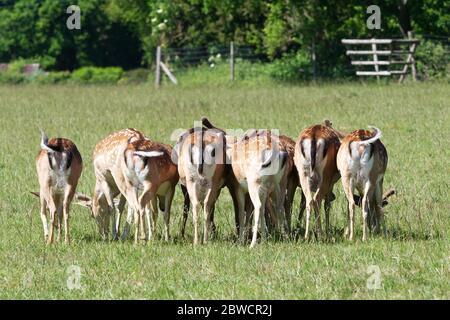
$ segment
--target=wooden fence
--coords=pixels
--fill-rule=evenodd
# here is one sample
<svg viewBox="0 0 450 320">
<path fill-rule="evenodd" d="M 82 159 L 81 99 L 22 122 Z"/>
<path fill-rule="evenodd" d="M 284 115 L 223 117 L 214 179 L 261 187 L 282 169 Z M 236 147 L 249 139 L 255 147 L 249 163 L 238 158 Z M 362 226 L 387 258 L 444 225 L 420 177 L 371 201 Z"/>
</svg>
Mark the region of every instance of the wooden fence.
<svg viewBox="0 0 450 320">
<path fill-rule="evenodd" d="M 410 68 L 414 82 L 417 78 L 414 56 L 419 40 L 413 38 L 411 33 L 408 39 L 343 39 L 342 43 L 348 47 L 346 53 L 351 59 L 351 64 L 357 67 L 356 76 L 375 76 L 378 80 L 382 76 L 388 76 L 399 75 L 399 82 L 403 82 Z M 373 70 L 361 70 L 359 69 L 368 66 L 373 67 Z M 350 46 L 359 48 L 348 49 Z"/>
</svg>

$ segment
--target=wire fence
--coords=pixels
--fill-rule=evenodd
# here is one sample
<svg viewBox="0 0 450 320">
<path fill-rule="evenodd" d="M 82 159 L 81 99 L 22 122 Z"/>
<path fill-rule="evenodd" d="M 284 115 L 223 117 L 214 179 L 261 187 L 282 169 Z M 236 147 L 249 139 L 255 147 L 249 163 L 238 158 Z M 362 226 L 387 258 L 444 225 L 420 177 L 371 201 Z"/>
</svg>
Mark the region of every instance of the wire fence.
<svg viewBox="0 0 450 320">
<path fill-rule="evenodd" d="M 239 45 L 233 44 L 233 49 L 230 49 L 230 46 L 220 45 L 209 46 L 190 48 L 185 47 L 183 48 L 170 48 L 162 49 L 162 55 L 161 59 L 172 67 L 179 68 L 187 68 L 203 64 L 213 65 L 220 61 L 229 61 L 232 54 L 235 60 L 243 60 L 251 62 L 267 62 L 267 57 L 264 55 L 258 52 L 255 46 L 247 45 Z"/>
<path fill-rule="evenodd" d="M 212 70 L 219 65 L 230 64 L 230 73 L 234 73 L 235 68 L 238 75 L 236 78 L 239 80 L 239 70 L 244 68 L 243 63 L 250 64 L 257 64 L 261 66 L 267 65 L 273 63 L 262 50 L 254 46 L 246 44 L 234 44 L 194 47 L 168 48 L 161 48 L 161 60 L 175 75 L 199 66 L 209 66 Z M 345 54 L 346 50 L 344 45 L 340 43 L 320 43 L 313 45 L 304 47 L 299 49 L 308 54 L 305 66 L 296 70 L 300 74 L 307 74 L 312 81 L 318 78 L 356 78 L 356 67 L 351 65 L 350 60 Z M 440 44 L 444 49 L 447 56 L 447 63 L 450 63 L 450 37 L 446 36 L 424 35 L 417 35 L 416 38 L 420 39 L 423 44 L 426 41 L 435 44 Z M 382 37 L 390 39 L 399 39 L 403 37 L 396 35 L 389 37 Z M 234 75 L 230 75 L 230 79 L 234 79 Z M 296 68 L 295 62 L 291 67 Z"/>
</svg>

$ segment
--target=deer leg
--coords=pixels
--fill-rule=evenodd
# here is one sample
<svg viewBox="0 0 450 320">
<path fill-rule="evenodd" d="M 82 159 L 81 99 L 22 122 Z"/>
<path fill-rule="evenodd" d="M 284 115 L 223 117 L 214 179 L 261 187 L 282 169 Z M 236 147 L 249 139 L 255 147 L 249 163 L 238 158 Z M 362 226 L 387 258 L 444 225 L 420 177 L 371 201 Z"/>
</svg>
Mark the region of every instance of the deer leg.
<svg viewBox="0 0 450 320">
<path fill-rule="evenodd" d="M 235 199 L 236 201 L 235 210 L 237 210 L 238 222 L 237 231 L 238 229 L 238 238 L 240 243 L 243 244 L 245 243 L 245 233 L 246 229 L 245 222 L 245 195 L 242 189 L 240 188 L 236 188 L 235 191 Z M 236 211 L 235 214 L 236 216 Z"/>
<path fill-rule="evenodd" d="M 375 203 L 374 205 L 376 213 L 377 221 L 376 231 L 379 233 L 380 232 L 380 228 L 383 228 L 383 234 L 386 238 L 387 233 L 386 231 L 386 227 L 384 218 L 384 214 L 382 206 L 383 199 L 382 188 L 382 181 L 377 183 L 377 186 L 375 192 Z"/>
<path fill-rule="evenodd" d="M 49 235 L 47 240 L 47 244 L 52 244 L 54 241 L 54 234 L 56 213 L 57 209 L 53 197 L 50 197 L 50 200 L 48 204 L 50 213 L 50 226 Z"/>
<path fill-rule="evenodd" d="M 182 185 L 180 185 L 183 195 L 184 198 L 183 213 L 181 228 L 181 230 L 180 232 L 183 239 L 185 236 L 185 231 L 188 215 L 190 207 L 190 200 L 188 191 L 186 186 Z"/>
<path fill-rule="evenodd" d="M 324 203 L 325 219 L 326 237 L 328 238 L 330 234 L 330 220 L 329 216 L 331 207 L 331 191 L 330 193 L 326 195 Z"/>
<path fill-rule="evenodd" d="M 285 212 L 286 227 L 286 231 L 290 234 L 291 230 L 292 212 L 292 207 L 296 189 L 297 187 L 295 183 L 289 182 L 288 185 L 285 200 L 284 206 Z"/>
<path fill-rule="evenodd" d="M 134 216 L 133 210 L 130 204 L 128 206 L 127 212 L 127 216 L 123 232 L 121 238 L 122 241 L 125 241 L 129 233 L 130 228 L 132 223 L 133 223 L 133 214 Z"/>
<path fill-rule="evenodd" d="M 118 213 L 115 221 L 112 222 L 115 223 L 115 227 L 114 225 L 115 230 L 115 237 L 113 237 L 113 240 L 118 240 L 120 235 L 120 224 L 121 216 L 125 206 L 126 202 L 126 201 L 125 197 L 121 194 L 120 193 L 119 199 L 119 203 L 117 207 Z M 114 236 L 114 228 L 113 230 L 113 234 Z"/>
<path fill-rule="evenodd" d="M 265 227 L 262 224 L 264 221 L 264 217 L 263 217 L 265 209 L 265 195 L 259 193 L 260 186 L 256 185 L 249 186 L 249 191 L 250 197 L 254 207 L 254 219 L 252 231 L 252 239 L 250 247 L 251 248 L 255 247 L 257 240 L 258 226 L 259 228 L 260 222 L 261 226 L 264 230 L 261 230 L 261 234 L 262 238 L 265 237 Z"/>
<path fill-rule="evenodd" d="M 70 239 L 69 220 L 69 208 L 70 204 L 69 203 L 69 199 L 65 199 L 63 206 L 64 225 L 64 233 L 65 231 L 64 240 L 65 244 L 70 244 Z"/>
<path fill-rule="evenodd" d="M 215 202 L 218 196 L 218 194 L 217 190 L 211 189 L 207 195 L 205 200 L 204 215 L 204 225 L 203 242 L 206 244 L 208 240 L 209 235 L 212 228 L 212 221 L 213 217 L 212 215 L 214 210 L 215 204 Z"/>
<path fill-rule="evenodd" d="M 164 220 L 165 226 L 165 232 L 164 237 L 165 235 L 165 241 L 168 242 L 170 238 L 170 214 L 171 206 L 175 190 L 175 186 L 174 186 L 170 188 L 165 196 Z"/>
<path fill-rule="evenodd" d="M 301 199 L 298 218 L 297 224 L 297 228 L 300 229 L 301 225 L 301 221 L 304 213 L 306 209 L 306 198 L 303 192 L 303 190 L 301 190 Z"/>
<path fill-rule="evenodd" d="M 40 215 L 43 227 L 44 237 L 44 241 L 47 241 L 49 233 L 48 229 L 47 214 L 47 208 L 46 201 L 43 197 L 42 194 L 43 194 L 41 190 L 40 203 Z"/>
<path fill-rule="evenodd" d="M 306 215 L 305 230 L 305 234 L 304 236 L 305 240 L 309 240 L 310 225 L 310 221 L 311 211 L 314 204 L 313 198 L 309 185 L 308 179 L 307 177 L 302 175 L 300 178 L 302 183 L 302 190 L 305 197 Z"/>
<path fill-rule="evenodd" d="M 342 180 L 343 188 L 347 198 L 348 202 L 348 226 L 345 232 L 345 236 L 349 235 L 348 236 L 349 240 L 353 240 L 354 224 L 354 211 L 355 205 L 353 193 L 353 188 L 351 180 L 351 178 L 342 176 Z"/>
</svg>

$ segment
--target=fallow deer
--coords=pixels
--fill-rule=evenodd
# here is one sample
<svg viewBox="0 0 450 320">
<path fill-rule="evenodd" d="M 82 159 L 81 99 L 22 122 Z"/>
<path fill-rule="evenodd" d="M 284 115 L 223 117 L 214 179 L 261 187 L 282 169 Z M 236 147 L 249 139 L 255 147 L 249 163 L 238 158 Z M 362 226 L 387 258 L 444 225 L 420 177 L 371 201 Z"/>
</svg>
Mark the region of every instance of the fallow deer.
<svg viewBox="0 0 450 320">
<path fill-rule="evenodd" d="M 280 192 L 284 192 L 286 189 L 286 196 L 284 197 L 285 219 L 286 224 L 285 228 L 288 233 L 290 231 L 290 227 L 292 204 L 296 189 L 300 186 L 298 178 L 298 174 L 293 160 L 294 154 L 295 142 L 290 138 L 284 135 L 279 135 L 279 146 L 281 151 L 287 152 L 286 166 L 284 175 L 280 182 Z M 234 187 L 238 185 L 235 180 L 232 170 L 227 176 L 227 184 L 231 194 L 236 213 L 236 224 L 239 236 L 239 221 Z M 225 131 L 213 125 L 206 117 L 202 117 L 202 125 L 209 129 L 219 130 L 225 134 Z M 254 208 L 252 206 L 249 198 L 247 195 L 245 209 L 247 217 L 249 217 Z M 302 205 L 300 210 L 304 210 L 304 197 L 302 193 Z M 267 208 L 270 208 L 270 201 L 267 202 Z M 268 210 L 266 210 L 265 216 L 268 217 Z M 252 132 L 256 134 L 256 131 Z"/>
<path fill-rule="evenodd" d="M 146 138 L 141 132 L 133 128 L 128 128 L 113 133 L 109 135 L 96 144 L 93 155 L 93 161 L 96 180 L 93 197 L 91 198 L 85 195 L 79 194 L 76 195 L 77 203 L 82 205 L 91 209 L 91 214 L 96 220 L 100 233 L 103 238 L 108 238 L 110 219 L 112 216 L 112 233 L 113 239 L 117 239 L 119 235 L 121 214 L 126 203 L 125 197 L 121 193 L 118 185 L 122 181 L 116 181 L 113 174 L 114 172 L 118 172 L 117 165 L 123 156 L 121 152 L 127 146 L 129 141 L 133 141 Z M 133 218 L 131 209 L 129 205 L 126 225 L 121 239 L 125 239 Z M 118 213 L 117 220 L 115 214 L 117 209 Z M 113 201 L 119 196 L 119 201 Z"/>
<path fill-rule="evenodd" d="M 236 195 L 236 187 L 238 184 L 232 170 L 231 164 L 227 160 L 224 166 L 223 177 L 225 182 L 222 184 L 222 188 L 227 187 L 231 196 L 235 213 L 235 223 L 238 237 L 239 235 L 239 213 Z M 181 229 L 181 234 L 184 238 L 185 229 L 190 205 L 189 193 L 182 179 L 180 184 L 184 197 L 184 202 L 183 217 Z M 201 132 L 209 131 L 218 134 L 222 133 L 225 137 L 226 133 L 225 130 L 214 126 L 206 117 L 201 117 L 201 123 L 202 125 Z M 193 133 L 201 128 L 191 128 L 185 131 L 179 138 L 177 143 L 174 149 L 175 153 L 179 150 L 185 139 L 189 137 Z M 214 206 L 212 206 L 210 217 L 211 223 L 211 231 L 215 232 L 216 227 L 214 221 Z M 176 155 L 174 161 L 174 162 L 178 162 L 178 155 Z"/>
<path fill-rule="evenodd" d="M 172 147 L 146 138 L 142 138 L 135 140 L 131 139 L 123 149 L 113 172 L 113 176 L 120 190 L 127 200 L 128 204 L 134 210 L 134 220 L 136 229 L 135 238 L 135 244 L 140 239 L 146 239 L 144 220 L 144 214 L 146 217 L 149 233 L 148 238 L 151 238 L 151 230 L 149 213 L 146 207 L 151 203 L 153 213 L 157 212 L 156 203 L 156 197 L 159 201 L 160 207 L 164 212 L 165 231 L 164 236 L 168 242 L 170 234 L 169 230 L 170 216 L 170 211 L 176 185 L 179 179 L 177 167 L 172 161 Z"/>
<path fill-rule="evenodd" d="M 60 241 L 62 229 L 62 221 L 64 220 L 65 243 L 70 243 L 69 220 L 69 211 L 71 202 L 75 194 L 77 185 L 82 171 L 82 158 L 76 146 L 71 140 L 63 138 L 55 138 L 48 140 L 47 136 L 42 131 L 41 141 L 40 145 L 41 149 L 36 159 L 36 166 L 40 188 L 39 194 L 41 207 L 40 214 L 44 231 L 44 236 L 48 244 L 54 243 L 54 229 L 57 221 L 58 237 Z M 48 230 L 47 217 L 47 208 L 49 209 L 50 215 L 50 230 Z"/>
<path fill-rule="evenodd" d="M 190 201 L 193 205 L 194 245 L 198 244 L 198 217 L 201 207 L 203 207 L 204 215 L 203 242 L 206 243 L 209 237 L 211 222 L 211 217 L 215 203 L 220 193 L 221 188 L 225 185 L 227 172 L 226 167 L 225 139 L 222 131 L 211 129 L 207 130 L 197 129 L 187 135 L 182 137 L 176 147 L 178 156 L 178 170 L 181 185 L 186 186 Z"/>
<path fill-rule="evenodd" d="M 338 135 L 330 128 L 321 124 L 305 128 L 301 133 L 296 143 L 294 160 L 298 171 L 301 187 L 306 198 L 306 216 L 305 239 L 307 240 L 309 236 L 309 230 L 311 210 L 314 209 L 316 220 L 317 237 L 320 238 L 321 234 L 321 228 L 320 211 L 322 200 L 325 200 L 326 233 L 329 234 L 329 213 L 331 198 L 333 187 L 339 178 L 339 173 L 336 166 L 336 158 L 340 143 Z"/>
<path fill-rule="evenodd" d="M 388 160 L 387 150 L 380 140 L 381 136 L 381 131 L 373 126 L 374 132 L 360 129 L 352 132 L 343 139 L 337 157 L 337 165 L 341 175 L 343 187 L 348 201 L 348 238 L 353 241 L 354 231 L 354 213 L 355 203 L 353 195 L 355 187 L 362 198 L 363 241 L 367 240 L 367 231 L 369 214 L 371 210 L 375 210 L 375 224 L 378 230 L 384 222 L 382 207 L 383 197 L 383 182 Z"/>
<path fill-rule="evenodd" d="M 227 151 L 231 159 L 232 169 L 238 183 L 236 188 L 239 213 L 239 237 L 243 242 L 244 238 L 244 218 L 245 196 L 248 193 L 254 208 L 254 223 L 253 221 L 251 248 L 255 246 L 257 241 L 258 228 L 260 227 L 262 237 L 265 236 L 264 210 L 267 199 L 270 198 L 271 202 L 270 210 L 273 217 L 278 228 L 283 227 L 284 223 L 284 216 L 281 209 L 285 195 L 280 189 L 280 183 L 285 173 L 286 161 L 288 156 L 287 152 L 280 150 L 279 140 L 277 136 L 268 131 L 262 131 L 245 134 L 243 138 L 237 139 L 234 136 L 234 141 L 229 143 L 230 149 Z"/>
<path fill-rule="evenodd" d="M 287 152 L 288 155 L 285 172 L 286 179 L 286 193 L 284 205 L 285 211 L 285 219 L 287 227 L 287 232 L 291 232 L 291 221 L 293 201 L 297 187 L 301 187 L 300 183 L 297 169 L 294 162 L 295 146 L 295 141 L 289 137 L 282 135 L 279 136 L 281 150 Z M 302 213 L 305 209 L 305 198 L 302 192 L 301 195 L 301 200 L 300 211 L 299 215 L 301 218 Z"/>
</svg>

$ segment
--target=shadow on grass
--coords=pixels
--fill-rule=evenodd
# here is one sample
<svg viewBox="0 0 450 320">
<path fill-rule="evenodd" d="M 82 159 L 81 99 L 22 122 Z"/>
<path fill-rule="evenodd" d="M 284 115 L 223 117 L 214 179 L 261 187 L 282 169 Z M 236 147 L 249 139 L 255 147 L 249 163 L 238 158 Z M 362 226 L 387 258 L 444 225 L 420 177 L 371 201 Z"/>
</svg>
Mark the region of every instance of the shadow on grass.
<svg viewBox="0 0 450 320">
<path fill-rule="evenodd" d="M 289 236 L 282 235 L 278 233 L 267 234 L 266 241 L 273 243 L 295 243 L 299 244 L 306 243 L 311 243 L 336 244 L 343 243 L 348 241 L 344 235 L 344 228 L 332 227 L 327 238 L 323 232 L 322 239 L 318 240 L 315 233 L 311 232 L 309 240 L 305 241 L 304 238 L 305 228 L 296 226 L 291 232 Z M 369 239 L 376 239 L 392 241 L 421 241 L 438 240 L 444 238 L 444 235 L 437 233 L 433 235 L 423 232 L 418 232 L 395 227 L 387 229 L 387 235 L 369 233 Z M 176 233 L 172 234 L 170 241 L 166 243 L 162 234 L 156 234 L 152 240 L 162 244 L 173 245 L 192 245 L 193 235 L 187 232 L 184 238 L 180 234 Z M 87 243 L 102 243 L 106 244 L 117 243 L 134 243 L 134 238 L 131 233 L 125 240 L 102 239 L 98 234 L 84 234 L 80 240 Z M 236 233 L 221 233 L 219 227 L 215 233 L 211 235 L 209 243 L 227 243 L 233 245 L 241 245 Z M 354 241 L 362 239 L 362 231 L 356 228 Z M 249 245 L 251 241 L 252 232 L 248 232 L 245 245 Z M 260 241 L 262 233 L 258 232 L 258 240 Z"/>
</svg>

